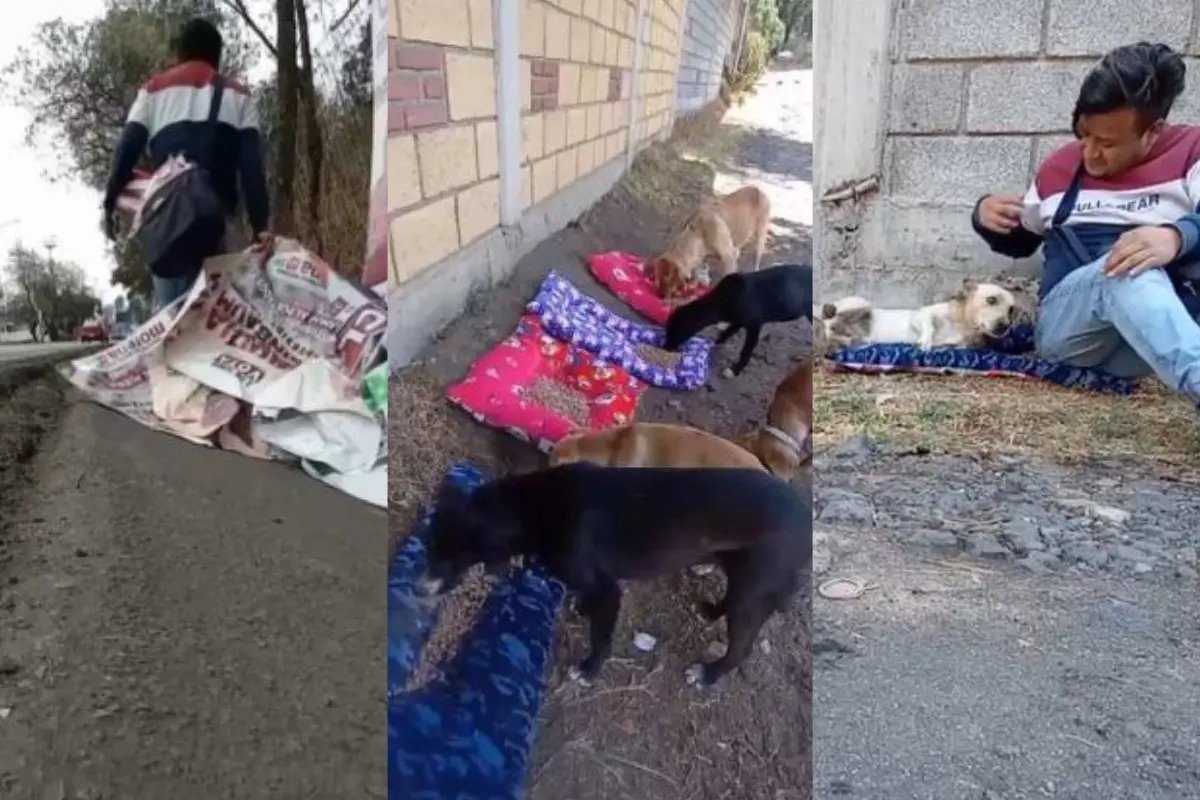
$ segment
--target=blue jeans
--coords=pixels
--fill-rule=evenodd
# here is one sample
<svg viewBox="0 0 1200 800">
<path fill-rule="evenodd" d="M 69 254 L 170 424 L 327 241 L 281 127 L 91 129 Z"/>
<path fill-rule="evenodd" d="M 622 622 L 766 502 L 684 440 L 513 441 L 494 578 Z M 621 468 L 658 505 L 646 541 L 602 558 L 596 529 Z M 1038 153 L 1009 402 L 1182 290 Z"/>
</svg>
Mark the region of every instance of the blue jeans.
<svg viewBox="0 0 1200 800">
<path fill-rule="evenodd" d="M 155 310 L 157 312 L 188 292 L 191 288 L 199 274 L 199 269 L 195 272 L 181 277 L 164 278 L 152 275 Z"/>
<path fill-rule="evenodd" d="M 1170 280 L 1162 270 L 1151 270 L 1133 278 L 1107 278 L 1102 273 L 1105 256 L 1070 273 L 1040 302 L 1035 339 L 1038 353 L 1045 359 L 1074 366 L 1094 368 L 1123 378 L 1153 375 L 1194 403 L 1200 404 L 1200 325 L 1185 308 Z"/>
<path fill-rule="evenodd" d="M 188 293 L 202 270 L 202 265 L 182 276 L 171 278 L 163 278 L 152 275 L 153 292 L 156 312 Z M 218 255 L 232 252 L 241 248 L 241 244 L 236 235 L 232 221 L 227 221 L 225 233 L 219 246 Z"/>
</svg>

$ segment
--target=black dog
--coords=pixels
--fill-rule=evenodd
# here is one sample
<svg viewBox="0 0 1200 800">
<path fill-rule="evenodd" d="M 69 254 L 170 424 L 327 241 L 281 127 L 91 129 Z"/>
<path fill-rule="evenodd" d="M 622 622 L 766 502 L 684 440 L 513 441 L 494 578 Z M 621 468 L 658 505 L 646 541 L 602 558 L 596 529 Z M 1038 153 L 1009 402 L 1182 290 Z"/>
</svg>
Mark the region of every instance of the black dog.
<svg viewBox="0 0 1200 800">
<path fill-rule="evenodd" d="M 740 330 L 745 330 L 745 337 L 741 352 L 731 371 L 736 377 L 745 369 L 758 343 L 762 327 L 768 323 L 793 321 L 803 317 L 812 322 L 812 266 L 805 264 L 791 264 L 771 267 L 748 273 L 733 273 L 725 276 L 708 292 L 692 302 L 680 306 L 671 313 L 667 321 L 664 349 L 675 351 L 691 338 L 713 324 L 724 321 L 728 325 L 715 341 L 721 346 Z"/>
<path fill-rule="evenodd" d="M 708 686 L 742 663 L 749 654 L 759 630 L 771 614 L 783 609 L 812 563 L 811 499 L 767 473 L 751 469 L 617 468 L 578 463 L 495 480 L 469 493 L 452 484 L 443 484 L 432 523 L 427 571 L 418 588 L 426 596 L 448 592 L 471 566 L 482 562 L 490 569 L 502 568 L 514 555 L 534 556 L 576 596 L 576 607 L 590 622 L 590 652 L 571 675 L 586 682 L 595 677 L 610 654 L 622 593 L 618 580 L 652 578 L 703 563 L 719 562 L 727 575 L 727 593 L 718 604 L 701 604 L 700 612 L 711 621 L 727 617 L 726 655 L 710 663 L 693 665 L 687 672 L 688 683 Z"/>
</svg>

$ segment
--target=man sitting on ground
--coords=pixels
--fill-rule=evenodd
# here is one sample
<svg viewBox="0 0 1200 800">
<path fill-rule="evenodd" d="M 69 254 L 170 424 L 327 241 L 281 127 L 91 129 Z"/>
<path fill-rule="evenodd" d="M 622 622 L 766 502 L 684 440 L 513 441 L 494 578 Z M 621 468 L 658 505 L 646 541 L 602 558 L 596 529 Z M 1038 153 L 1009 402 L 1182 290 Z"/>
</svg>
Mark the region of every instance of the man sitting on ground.
<svg viewBox="0 0 1200 800">
<path fill-rule="evenodd" d="M 1050 360 L 1130 378 L 1153 374 L 1194 403 L 1200 403 L 1200 193 L 1200 126 L 1167 124 L 1166 117 L 1184 88 L 1186 67 L 1181 56 L 1165 45 L 1144 42 L 1115 48 L 1085 77 L 1072 115 L 1076 140 L 1053 151 L 1041 165 L 1025 197 L 1005 194 L 984 195 L 976 205 L 972 225 L 994 252 L 1014 258 L 1030 257 L 1044 244 L 1044 264 L 1035 337 L 1038 354 Z"/>
</svg>

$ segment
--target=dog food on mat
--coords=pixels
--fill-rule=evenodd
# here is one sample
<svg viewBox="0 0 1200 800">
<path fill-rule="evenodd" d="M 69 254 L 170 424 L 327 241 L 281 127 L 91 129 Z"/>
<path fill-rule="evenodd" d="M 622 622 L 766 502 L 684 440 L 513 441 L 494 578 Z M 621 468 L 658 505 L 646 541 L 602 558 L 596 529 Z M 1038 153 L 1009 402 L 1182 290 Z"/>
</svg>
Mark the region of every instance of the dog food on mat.
<svg viewBox="0 0 1200 800">
<path fill-rule="evenodd" d="M 688 390 L 704 385 L 708 379 L 712 342 L 704 337 L 692 337 L 676 354 L 661 350 L 665 332 L 660 328 L 625 319 L 582 292 L 566 279 L 551 270 L 544 280 L 536 295 L 527 306 L 527 310 L 538 316 L 548 333 L 592 353 L 605 361 L 617 364 L 636 378 L 662 388 Z"/>
<path fill-rule="evenodd" d="M 519 800 L 527 782 L 534 731 L 544 691 L 543 676 L 552 651 L 555 618 L 563 597 L 563 586 L 536 567 L 520 569 L 499 581 L 462 637 L 458 651 L 437 677 L 417 691 L 406 689 L 413 663 L 421 654 L 421 644 L 406 634 L 414 627 L 406 618 L 415 598 L 411 587 L 423 568 L 430 517 L 429 512 L 406 543 L 389 577 L 388 706 L 388 797 L 469 797 Z M 467 465 L 455 465 L 447 478 L 468 487 L 480 485 L 483 476 Z"/>
<path fill-rule="evenodd" d="M 1135 383 L 1129 379 L 1115 377 L 1095 370 L 1058 364 L 1027 356 L 985 349 L 946 347 L 923 350 L 908 344 L 875 344 L 859 347 L 844 348 L 825 356 L 837 370 L 865 373 L 909 372 L 913 373 L 979 375 L 1038 379 L 1073 388 L 1087 389 L 1103 393 L 1129 395 L 1134 391 Z"/>
<path fill-rule="evenodd" d="M 644 317 L 659 325 L 664 325 L 671 312 L 678 303 L 670 303 L 659 295 L 653 280 L 644 271 L 644 259 L 624 252 L 612 251 L 589 256 L 587 262 L 590 271 L 597 280 Z M 680 302 L 686 302 L 704 293 L 708 288 L 700 286 L 682 297 Z"/>
<path fill-rule="evenodd" d="M 587 351 L 550 336 L 536 317 L 526 313 L 519 321 L 516 331 L 477 361 L 464 379 L 448 389 L 448 398 L 484 424 L 509 432 L 547 452 L 563 437 L 581 430 L 599 430 L 632 422 L 638 402 L 646 386 L 623 369 L 600 360 Z"/>
</svg>

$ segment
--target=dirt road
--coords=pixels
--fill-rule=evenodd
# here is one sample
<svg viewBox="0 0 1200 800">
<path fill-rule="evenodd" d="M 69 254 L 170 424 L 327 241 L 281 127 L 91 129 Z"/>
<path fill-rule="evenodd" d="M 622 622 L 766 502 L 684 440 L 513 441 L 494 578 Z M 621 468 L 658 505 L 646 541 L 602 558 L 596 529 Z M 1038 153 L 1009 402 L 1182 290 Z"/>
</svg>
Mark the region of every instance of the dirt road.
<svg viewBox="0 0 1200 800">
<path fill-rule="evenodd" d="M 0 731 L 0 796 L 17 800 L 92 800 L 385 797 L 383 685 L 384 681 L 386 521 L 383 514 L 279 465 L 212 451 L 152 432 L 92 404 L 74 402 L 54 375 L 29 373 L 0 392 Z"/>
</svg>

